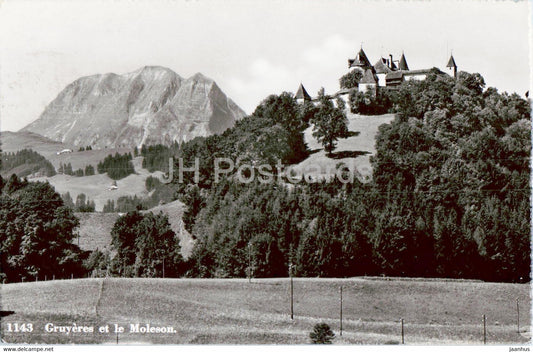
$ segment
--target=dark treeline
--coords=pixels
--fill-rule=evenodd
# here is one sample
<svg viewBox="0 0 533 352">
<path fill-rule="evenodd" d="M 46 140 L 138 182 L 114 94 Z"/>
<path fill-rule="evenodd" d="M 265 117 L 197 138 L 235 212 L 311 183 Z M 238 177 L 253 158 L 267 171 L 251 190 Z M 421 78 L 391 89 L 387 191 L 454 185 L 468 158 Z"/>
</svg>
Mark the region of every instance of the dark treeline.
<svg viewBox="0 0 533 352">
<path fill-rule="evenodd" d="M 117 152 L 114 156 L 110 155 L 106 157 L 103 161 L 99 162 L 97 166 L 98 173 L 107 173 L 110 178 L 117 180 L 125 177 L 133 173 L 134 173 L 134 168 L 132 162 L 131 164 L 132 157 L 131 153 L 126 154 L 122 155 Z"/>
<path fill-rule="evenodd" d="M 159 171 L 168 172 L 169 160 L 170 157 L 174 157 L 177 153 L 179 149 L 179 146 L 177 142 L 175 142 L 170 146 L 160 145 L 162 144 L 147 146 L 143 145 L 139 154 L 145 158 L 143 158 L 142 167 L 147 169 L 151 172 Z M 136 147 L 133 154 L 137 156 L 138 151 Z"/>
<path fill-rule="evenodd" d="M 63 194 L 61 196 L 64 206 L 68 207 L 75 212 L 95 212 L 95 201 L 91 200 L 83 193 L 78 194 L 76 198 L 76 202 L 74 203 L 69 191 Z"/>
<path fill-rule="evenodd" d="M 61 161 L 58 169 L 58 173 L 63 174 L 79 177 L 88 176 L 94 175 L 95 173 L 94 167 L 91 165 L 87 165 L 83 170 L 82 168 L 75 170 L 74 171 L 70 162 L 65 164 L 64 165 Z"/>
<path fill-rule="evenodd" d="M 485 89 L 481 75 L 461 72 L 456 80 L 449 76 L 431 73 L 425 81 L 408 81 L 392 94 L 393 108 L 397 115 L 393 123 L 381 126 L 376 141 L 377 153 L 373 159 L 374 179 L 368 184 L 353 183 L 305 184 L 290 188 L 285 185 L 241 184 L 230 178 L 219 184 L 213 184 L 208 177 L 213 156 L 226 150 L 242 152 L 245 157 L 253 151 L 255 143 L 246 144 L 242 141 L 254 131 L 253 126 L 265 126 L 260 114 L 255 113 L 222 135 L 184 143 L 181 150 L 200 158 L 201 181 L 199 186 L 181 186 L 180 192 L 189 209 L 184 215 L 186 226 L 198 240 L 191 262 L 190 276 L 227 277 L 245 276 L 250 262 L 255 276 L 286 276 L 291 262 L 295 274 L 303 276 L 348 276 L 368 274 L 377 275 L 470 278 L 499 281 L 529 281 L 530 265 L 530 123 L 529 103 L 515 94 L 499 93 L 493 88 Z M 302 121 L 299 113 L 285 108 L 279 99 L 271 98 L 259 108 L 277 112 L 271 118 L 297 124 Z M 257 156 L 278 158 L 289 142 L 278 137 L 277 143 L 265 145 Z M 253 137 L 261 142 L 261 133 Z"/>
<path fill-rule="evenodd" d="M 49 177 L 54 176 L 56 173 L 55 169 L 51 163 L 43 156 L 36 152 L 30 149 L 24 149 L 16 152 L 6 153 L 2 153 L 2 162 L 0 171 L 4 174 L 9 174 L 17 168 L 16 172 L 19 177 L 25 177 L 34 174 L 38 174 Z"/>
</svg>

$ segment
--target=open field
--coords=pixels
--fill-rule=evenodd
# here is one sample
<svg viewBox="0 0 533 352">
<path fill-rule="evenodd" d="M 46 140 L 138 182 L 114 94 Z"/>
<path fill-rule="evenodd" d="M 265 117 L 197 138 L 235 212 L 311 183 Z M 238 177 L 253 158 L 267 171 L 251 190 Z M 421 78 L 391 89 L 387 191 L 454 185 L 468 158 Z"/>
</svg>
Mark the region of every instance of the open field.
<svg viewBox="0 0 533 352">
<path fill-rule="evenodd" d="M 31 149 L 39 153 L 51 162 L 56 169 L 59 167 L 60 163 L 66 164 L 71 163 L 73 170 L 84 168 L 88 165 L 93 165 L 96 169 L 96 165 L 107 156 L 116 153 L 125 154 L 123 153 L 133 152 L 132 148 L 108 148 L 78 152 L 79 147 L 74 146 L 53 140 L 31 132 L 6 132 L 1 132 L 0 140 L 2 144 L 2 150 L 5 152 L 14 152 L 24 149 Z M 74 152 L 58 155 L 56 153 L 64 149 L 70 149 Z"/>
<path fill-rule="evenodd" d="M 56 155 L 56 153 L 64 149 L 70 149 L 75 150 L 74 147 L 45 137 L 31 132 L 14 132 L 4 131 L 0 133 L 0 139 L 2 146 L 2 152 L 15 152 L 24 149 L 31 149 L 37 152 L 49 160 L 51 156 Z"/>
<path fill-rule="evenodd" d="M 289 282 L 288 278 L 272 279 L 253 279 L 251 283 L 244 279 L 128 279 L 110 278 L 21 283 L 2 285 L 1 305 L 3 311 L 15 311 L 2 319 L 3 339 L 9 342 L 60 343 L 116 343 L 116 335 L 112 333 L 46 333 L 43 327 L 47 323 L 58 325 L 90 325 L 94 326 L 118 324 L 127 328 L 119 337 L 121 343 L 158 343 L 199 344 L 203 343 L 294 344 L 309 343 L 308 335 L 316 322 L 327 322 L 336 333 L 335 344 L 375 344 L 396 343 L 400 341 L 399 317 L 405 319 L 405 343 L 410 344 L 480 344 L 483 339 L 481 317 L 484 313 L 487 318 L 487 343 L 492 344 L 524 344 L 530 342 L 530 285 L 476 282 L 470 281 L 353 279 L 294 279 L 294 321 L 289 316 Z M 177 332 L 172 334 L 151 334 L 129 333 L 129 323 L 150 324 L 154 326 L 172 326 Z M 34 323 L 34 333 L 6 333 L 6 323 Z M 339 288 L 343 285 L 343 335 L 339 337 Z M 516 331 L 516 297 L 520 303 L 521 334 Z"/>
<path fill-rule="evenodd" d="M 308 158 L 294 167 L 294 169 L 299 175 L 304 170 L 312 165 L 320 167 L 322 171 L 321 176 L 327 176 L 326 169 L 335 170 L 336 165 L 343 162 L 353 169 L 357 170 L 362 176 L 364 180 L 370 180 L 372 172 L 370 162 L 370 158 L 375 152 L 375 137 L 378 131 L 378 127 L 383 124 L 392 122 L 395 114 L 389 114 L 373 116 L 367 116 L 352 114 L 347 110 L 347 115 L 349 123 L 348 128 L 352 136 L 338 141 L 337 147 L 333 152 L 333 157 L 327 156 L 321 144 L 317 142 L 316 138 L 312 136 L 313 130 L 312 126 L 304 132 L 306 142 L 310 150 L 315 151 Z"/>
<path fill-rule="evenodd" d="M 32 181 L 47 181 L 55 188 L 56 192 L 61 194 L 69 192 L 74 202 L 78 194 L 83 193 L 91 200 L 95 201 L 96 211 L 101 211 L 106 203 L 110 199 L 115 201 L 122 196 L 132 196 L 143 197 L 149 195 L 144 184 L 148 176 L 161 177 L 163 173 L 159 171 L 151 173 L 147 170 L 142 168 L 142 157 L 137 157 L 132 160 L 135 171 L 135 173 L 116 181 L 118 189 L 114 190 L 108 189 L 114 181 L 105 174 L 98 174 L 90 176 L 79 177 L 61 174 L 50 177 L 33 178 Z"/>
</svg>

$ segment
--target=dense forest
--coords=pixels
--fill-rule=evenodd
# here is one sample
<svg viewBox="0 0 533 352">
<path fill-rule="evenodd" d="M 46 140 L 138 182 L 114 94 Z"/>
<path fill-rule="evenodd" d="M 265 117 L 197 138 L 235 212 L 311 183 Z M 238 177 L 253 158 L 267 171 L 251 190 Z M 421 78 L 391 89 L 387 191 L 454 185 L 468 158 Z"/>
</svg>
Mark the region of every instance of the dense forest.
<svg viewBox="0 0 533 352">
<path fill-rule="evenodd" d="M 97 168 L 98 173 L 107 173 L 108 176 L 113 179 L 116 180 L 123 178 L 133 173 L 134 173 L 134 168 L 132 162 L 131 164 L 132 157 L 131 153 L 126 154 L 122 155 L 118 153 L 114 155 L 107 156 L 104 160 L 98 163 Z"/>
<path fill-rule="evenodd" d="M 377 153 L 372 159 L 374 178 L 369 184 L 316 183 L 294 186 L 239 183 L 231 176 L 219 183 L 212 183 L 210 165 L 216 155 L 264 161 L 279 159 L 295 162 L 305 154 L 300 132 L 316 117 L 316 109 L 295 106 L 286 94 L 269 97 L 252 114 L 222 135 L 193 140 L 181 146 L 180 154 L 193 166 L 192 156 L 200 158 L 200 182 L 196 185 L 178 184 L 182 200 L 189 206 L 184 218 L 186 226 L 197 239 L 189 275 L 206 277 L 228 277 L 245 276 L 251 264 L 255 276 L 287 276 L 290 263 L 296 276 L 330 276 L 377 275 L 470 278 L 499 281 L 529 281 L 530 263 L 530 111 L 529 102 L 515 94 L 499 93 L 493 88 L 486 89 L 481 75 L 460 72 L 457 79 L 434 72 L 424 81 L 408 81 L 396 91 L 386 93 L 397 116 L 392 123 L 381 126 L 376 141 Z"/>
<path fill-rule="evenodd" d="M 160 145 L 162 144 L 147 146 L 143 145 L 140 152 L 140 156 L 144 156 L 143 157 L 142 167 L 147 169 L 151 172 L 158 171 L 168 172 L 169 164 L 169 158 L 174 157 L 179 149 L 177 141 L 170 146 Z M 134 150 L 134 156 L 138 156 L 139 153 L 137 147 Z"/>
<path fill-rule="evenodd" d="M 50 177 L 56 174 L 55 168 L 53 166 L 45 157 L 30 149 L 24 149 L 19 151 L 10 153 L 2 153 L 2 160 L 0 172 L 4 175 L 8 175 L 15 173 L 20 177 L 25 177 L 34 174 L 38 174 L 41 176 L 45 176 Z"/>
</svg>

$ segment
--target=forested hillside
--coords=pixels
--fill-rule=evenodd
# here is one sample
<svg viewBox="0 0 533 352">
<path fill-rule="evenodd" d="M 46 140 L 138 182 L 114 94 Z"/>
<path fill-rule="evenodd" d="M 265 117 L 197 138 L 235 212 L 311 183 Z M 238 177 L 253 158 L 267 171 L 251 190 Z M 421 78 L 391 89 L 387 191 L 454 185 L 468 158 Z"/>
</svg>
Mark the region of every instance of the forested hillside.
<svg viewBox="0 0 533 352">
<path fill-rule="evenodd" d="M 254 113 L 220 136 L 189 142 L 182 146 L 181 156 L 193 155 L 200 158 L 201 179 L 199 186 L 181 186 L 182 198 L 188 206 L 184 219 L 186 226 L 198 240 L 193 256 L 191 276 L 233 277 L 246 275 L 250 265 L 255 276 L 287 276 L 290 262 L 296 276 L 329 276 L 378 275 L 471 278 L 500 281 L 529 281 L 530 263 L 530 120 L 530 103 L 515 94 L 499 93 L 493 88 L 486 89 L 481 75 L 461 72 L 456 80 L 446 75 L 430 74 L 426 80 L 406 82 L 398 91 L 388 93 L 397 115 L 393 123 L 381 126 L 376 142 L 377 155 L 373 158 L 374 180 L 368 184 L 338 182 L 306 184 L 288 187 L 284 184 L 238 183 L 232 176 L 217 184 L 210 182 L 209 166 L 216 155 L 264 160 L 280 158 L 291 162 L 305 154 L 305 148 L 295 149 L 290 143 L 300 147 L 302 142 L 284 126 L 289 121 L 306 125 L 309 120 L 313 121 L 312 110 L 295 110 L 280 97 L 270 97 Z M 234 152 L 229 156 L 221 153 L 228 150 Z M 291 155 L 296 149 L 303 152 Z M 194 164 L 189 157 L 187 165 Z"/>
<path fill-rule="evenodd" d="M 2 154 L 2 160 L 0 172 L 5 178 L 13 173 L 14 173 L 21 177 L 25 177 L 34 174 L 50 177 L 56 174 L 56 171 L 52 164 L 43 156 L 36 152 L 30 149 L 22 149 L 20 151 Z"/>
</svg>

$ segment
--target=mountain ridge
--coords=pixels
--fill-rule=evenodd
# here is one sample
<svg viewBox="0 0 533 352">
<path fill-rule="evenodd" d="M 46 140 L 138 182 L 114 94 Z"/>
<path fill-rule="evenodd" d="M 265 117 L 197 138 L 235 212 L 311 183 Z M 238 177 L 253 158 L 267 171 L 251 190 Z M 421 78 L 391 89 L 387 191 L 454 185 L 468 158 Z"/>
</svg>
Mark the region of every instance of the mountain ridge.
<svg viewBox="0 0 533 352">
<path fill-rule="evenodd" d="M 186 141 L 198 136 L 205 136 L 222 132 L 245 115 L 244 111 L 223 92 L 215 81 L 199 72 L 188 78 L 184 78 L 170 69 L 162 66 L 145 66 L 135 71 L 123 74 L 107 73 L 81 77 L 66 86 L 45 109 L 38 119 L 19 131 L 37 133 L 53 140 L 77 146 L 85 146 L 90 145 L 97 148 L 116 147 L 139 147 L 144 144 L 170 144 L 176 141 Z"/>
</svg>

